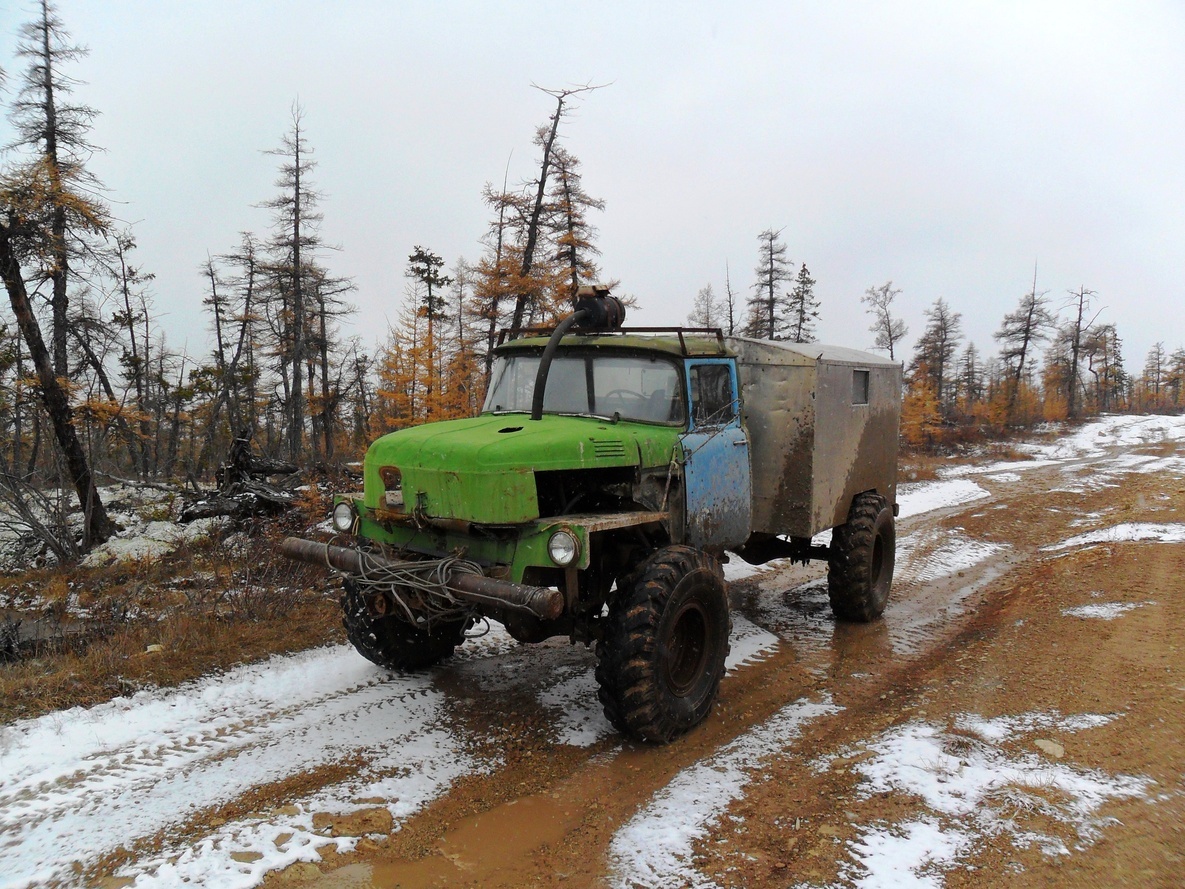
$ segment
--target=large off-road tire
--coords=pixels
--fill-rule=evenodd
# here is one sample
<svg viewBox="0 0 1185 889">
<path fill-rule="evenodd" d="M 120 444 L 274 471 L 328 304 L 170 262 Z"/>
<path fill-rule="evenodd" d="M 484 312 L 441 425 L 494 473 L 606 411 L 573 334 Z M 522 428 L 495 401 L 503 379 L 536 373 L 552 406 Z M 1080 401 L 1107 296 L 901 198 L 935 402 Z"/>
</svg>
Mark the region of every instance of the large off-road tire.
<svg viewBox="0 0 1185 889">
<path fill-rule="evenodd" d="M 730 615 L 721 566 L 711 556 L 686 546 L 670 546 L 653 553 L 632 572 L 610 605 L 606 629 L 597 646 L 599 695 L 607 718 L 620 732 L 650 743 L 666 743 L 690 730 L 707 716 L 715 700 L 729 648 Z"/>
<path fill-rule="evenodd" d="M 376 617 L 370 614 L 363 596 L 354 582 L 347 579 L 341 600 L 344 627 L 349 640 L 360 654 L 379 666 L 400 671 L 413 671 L 431 666 L 449 657 L 463 640 L 467 622 L 463 621 L 439 625 L 426 632 L 395 616 Z"/>
<path fill-rule="evenodd" d="M 891 589 L 895 558 L 895 529 L 892 509 L 884 497 L 874 493 L 863 493 L 853 499 L 846 524 L 834 528 L 830 548 L 828 576 L 828 589 L 831 608 L 837 618 L 859 622 L 869 622 L 879 617 L 885 609 Z"/>
</svg>

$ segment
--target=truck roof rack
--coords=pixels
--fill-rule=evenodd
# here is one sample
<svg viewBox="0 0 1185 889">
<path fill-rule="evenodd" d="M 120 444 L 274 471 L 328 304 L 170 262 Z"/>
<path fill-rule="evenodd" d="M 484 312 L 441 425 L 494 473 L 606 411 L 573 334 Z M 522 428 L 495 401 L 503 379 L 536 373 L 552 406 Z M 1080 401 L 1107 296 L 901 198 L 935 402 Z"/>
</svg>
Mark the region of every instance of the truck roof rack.
<svg viewBox="0 0 1185 889">
<path fill-rule="evenodd" d="M 714 337 L 721 354 L 727 354 L 722 329 L 717 327 L 694 328 L 690 327 L 626 327 L 602 331 L 582 331 L 573 335 L 590 336 L 604 336 L 608 337 L 621 335 L 644 334 L 656 335 L 663 334 L 673 335 L 678 338 L 683 356 L 691 355 L 684 337 L 691 335 L 700 335 Z M 500 332 L 497 345 L 523 337 L 534 336 L 550 336 L 554 331 L 555 327 L 529 327 L 527 328 L 503 328 Z"/>
</svg>

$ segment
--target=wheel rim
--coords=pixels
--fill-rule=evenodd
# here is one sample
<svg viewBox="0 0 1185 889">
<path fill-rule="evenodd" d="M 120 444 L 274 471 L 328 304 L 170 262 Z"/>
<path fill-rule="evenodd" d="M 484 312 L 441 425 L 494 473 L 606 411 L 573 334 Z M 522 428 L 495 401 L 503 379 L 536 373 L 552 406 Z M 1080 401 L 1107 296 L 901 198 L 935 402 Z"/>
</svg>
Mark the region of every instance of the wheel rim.
<svg viewBox="0 0 1185 889">
<path fill-rule="evenodd" d="M 870 576 L 872 585 L 879 584 L 884 568 L 884 541 L 882 535 L 878 533 L 875 535 L 872 555 Z"/>
<path fill-rule="evenodd" d="M 684 697 L 689 693 L 703 674 L 706 666 L 708 647 L 708 617 L 699 603 L 685 603 L 672 621 L 665 661 L 665 676 L 668 687 L 675 696 Z"/>
</svg>

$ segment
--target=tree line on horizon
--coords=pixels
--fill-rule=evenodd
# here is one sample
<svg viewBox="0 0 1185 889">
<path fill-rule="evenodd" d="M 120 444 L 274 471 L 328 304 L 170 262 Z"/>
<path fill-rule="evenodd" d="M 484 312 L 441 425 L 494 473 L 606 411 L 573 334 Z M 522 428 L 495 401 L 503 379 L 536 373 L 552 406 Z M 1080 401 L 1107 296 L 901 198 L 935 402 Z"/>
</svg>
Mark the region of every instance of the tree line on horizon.
<svg viewBox="0 0 1185 889">
<path fill-rule="evenodd" d="M 98 492 L 97 478 L 208 480 L 235 441 L 248 440 L 259 454 L 307 466 L 356 460 L 376 436 L 408 425 L 475 414 L 481 406 L 500 330 L 548 325 L 567 312 L 578 286 L 602 279 L 592 214 L 606 205 L 585 190 L 579 158 L 561 140 L 564 118 L 596 85 L 544 91 L 555 105 L 532 139 L 537 161 L 526 182 L 485 186 L 481 196 L 490 218 L 477 261 L 447 261 L 427 246 L 415 245 L 403 269 L 405 284 L 397 320 L 381 341 L 368 345 L 346 329 L 354 283 L 329 268 L 334 248 L 321 237 L 322 198 L 313 181 L 317 163 L 299 104 L 271 156 L 277 159 L 274 192 L 253 205 L 271 212 L 267 230 L 239 233 L 233 247 L 195 259 L 195 276 L 210 323 L 211 348 L 199 356 L 170 348 L 154 314 L 153 275 L 137 261 L 135 232 L 117 222 L 87 161 L 96 149 L 88 140 L 96 110 L 74 100 L 70 66 L 86 56 L 71 40 L 50 0 L 39 0 L 35 16 L 20 31 L 8 116 L 15 137 L 0 175 L 0 268 L 12 315 L 0 321 L 0 498 L 30 523 L 53 509 L 29 509 L 47 489 L 72 490 L 87 514 L 82 549 L 114 533 Z M 903 436 L 917 446 L 934 446 L 1016 426 L 1109 410 L 1180 410 L 1185 350 L 1154 349 L 1141 376 L 1125 372 L 1116 328 L 1089 317 L 1092 292 L 1082 287 L 1066 305 L 1071 321 L 1062 320 L 1035 286 L 1001 325 L 999 354 L 984 358 L 960 333 L 960 315 L 939 298 L 926 312 L 927 324 L 908 361 Z M 780 229 L 760 232 L 752 286 L 734 289 L 727 263 L 721 295 L 709 284 L 693 297 L 688 323 L 761 338 L 812 342 L 821 309 L 807 265 L 790 263 Z M 906 327 L 895 315 L 892 281 L 865 293 L 876 347 L 901 360 Z"/>
</svg>

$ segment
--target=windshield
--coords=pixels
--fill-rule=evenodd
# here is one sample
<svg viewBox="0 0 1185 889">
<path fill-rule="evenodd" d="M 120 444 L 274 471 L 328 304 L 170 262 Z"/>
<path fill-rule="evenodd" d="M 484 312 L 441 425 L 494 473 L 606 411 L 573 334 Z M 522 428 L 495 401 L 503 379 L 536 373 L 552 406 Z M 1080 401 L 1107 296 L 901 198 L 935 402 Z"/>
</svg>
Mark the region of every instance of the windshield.
<svg viewBox="0 0 1185 889">
<path fill-rule="evenodd" d="M 567 353 L 556 357 L 550 366 L 544 402 L 544 412 L 594 415 L 667 424 L 684 423 L 686 418 L 680 365 L 655 356 L 641 355 L 607 355 L 603 353 Z M 530 411 L 540 355 L 519 354 L 497 358 L 483 411 Z"/>
</svg>

